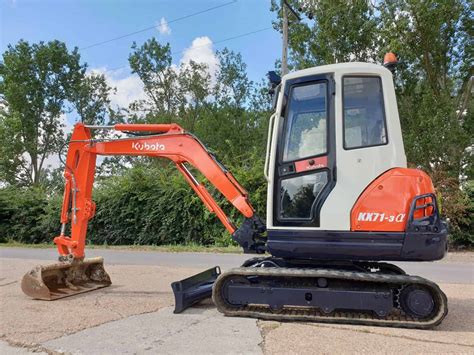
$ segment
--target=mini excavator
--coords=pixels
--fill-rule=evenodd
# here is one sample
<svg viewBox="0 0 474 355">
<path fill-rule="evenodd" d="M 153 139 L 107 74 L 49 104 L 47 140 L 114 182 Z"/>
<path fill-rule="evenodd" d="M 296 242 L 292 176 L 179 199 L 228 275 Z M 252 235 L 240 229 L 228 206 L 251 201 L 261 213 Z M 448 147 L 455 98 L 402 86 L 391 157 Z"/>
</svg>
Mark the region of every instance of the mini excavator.
<svg viewBox="0 0 474 355">
<path fill-rule="evenodd" d="M 92 193 L 97 156 L 129 155 L 170 159 L 208 209 L 216 215 L 245 253 L 260 254 L 238 267 L 222 272 L 216 267 L 172 284 L 176 302 L 175 314 L 210 295 L 219 311 L 228 316 L 240 316 L 274 320 L 330 322 L 428 329 L 440 324 L 447 313 L 447 297 L 436 284 L 421 277 L 407 275 L 401 268 L 386 261 L 431 261 L 443 258 L 447 249 L 447 223 L 441 219 L 434 187 L 428 175 L 419 169 L 407 169 L 392 74 L 397 58 L 390 52 L 384 59 L 384 66 L 357 62 L 321 66 L 294 72 L 280 78 L 274 74 L 270 76 L 274 100 L 274 112 L 269 121 L 265 174 L 268 184 L 266 224 L 257 216 L 245 190 L 232 175 L 204 146 L 197 138 L 176 124 L 117 124 L 113 126 L 95 126 L 76 124 L 70 141 L 65 166 L 65 187 L 61 218 L 61 234 L 54 239 L 59 255 L 58 264 L 37 267 L 23 276 L 22 287 L 24 293 L 36 299 L 53 300 L 111 285 L 111 280 L 103 266 L 102 258 L 84 259 L 87 226 L 95 211 Z M 198 170 L 245 218 L 239 228 L 230 220 L 203 184 L 192 174 L 191 167 Z M 131 137 L 116 139 L 94 139 L 91 133 L 95 128 L 134 133 Z"/>
</svg>

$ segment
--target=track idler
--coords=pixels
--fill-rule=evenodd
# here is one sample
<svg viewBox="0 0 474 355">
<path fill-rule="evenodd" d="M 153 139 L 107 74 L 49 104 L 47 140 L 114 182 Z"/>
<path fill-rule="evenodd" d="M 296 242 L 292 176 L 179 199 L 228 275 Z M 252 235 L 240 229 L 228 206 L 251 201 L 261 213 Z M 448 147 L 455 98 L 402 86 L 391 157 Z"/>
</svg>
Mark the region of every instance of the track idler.
<svg viewBox="0 0 474 355">
<path fill-rule="evenodd" d="M 21 284 L 22 291 L 27 295 L 35 299 L 48 300 L 54 300 L 67 297 L 105 287 L 111 285 L 111 280 L 104 268 L 102 256 L 88 259 L 66 261 L 44 266 L 39 265 L 24 275 Z"/>
</svg>

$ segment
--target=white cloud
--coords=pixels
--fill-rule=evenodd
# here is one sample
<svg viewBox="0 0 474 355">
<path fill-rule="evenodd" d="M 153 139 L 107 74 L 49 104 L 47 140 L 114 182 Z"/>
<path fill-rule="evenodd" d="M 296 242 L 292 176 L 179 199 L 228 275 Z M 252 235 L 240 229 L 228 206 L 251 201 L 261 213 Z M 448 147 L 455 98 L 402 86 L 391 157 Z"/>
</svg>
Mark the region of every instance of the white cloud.
<svg viewBox="0 0 474 355">
<path fill-rule="evenodd" d="M 64 113 L 62 113 L 59 118 L 60 121 L 63 127 L 64 133 L 64 138 L 66 138 L 67 134 L 71 133 L 73 129 L 76 122 L 72 122 L 72 120 L 68 118 L 68 116 Z"/>
<path fill-rule="evenodd" d="M 123 69 L 107 71 L 105 68 L 96 68 L 91 70 L 92 73 L 100 74 L 104 74 L 105 77 L 109 86 L 116 89 L 115 93 L 111 95 L 110 99 L 113 107 L 128 108 L 129 104 L 137 100 L 145 99 L 146 97 L 143 88 L 143 83 L 136 74 L 128 75 Z"/>
<path fill-rule="evenodd" d="M 213 43 L 211 39 L 206 36 L 198 37 L 193 40 L 191 46 L 184 50 L 180 63 L 185 65 L 191 61 L 207 64 L 210 73 L 212 78 L 215 78 L 216 73 L 219 67 L 219 62 L 217 58 L 213 49 Z"/>
<path fill-rule="evenodd" d="M 170 35 L 171 33 L 171 29 L 168 24 L 168 23 L 164 17 L 162 17 L 159 22 L 159 23 L 156 24 L 156 27 L 160 34 L 165 35 Z"/>
<path fill-rule="evenodd" d="M 122 69 L 114 70 L 109 70 L 102 67 L 93 69 L 89 72 L 97 74 L 103 74 L 105 77 L 109 86 L 116 89 L 116 93 L 111 95 L 111 102 L 113 107 L 128 108 L 129 104 L 137 100 L 141 100 L 146 99 L 143 84 L 136 74 L 130 75 L 127 70 Z M 194 38 L 190 46 L 183 51 L 183 55 L 178 64 L 185 65 L 192 60 L 198 63 L 203 63 L 207 64 L 212 80 L 215 80 L 215 76 L 219 66 L 219 62 L 214 52 L 212 40 L 206 36 Z M 173 64 L 172 67 L 174 70 L 179 71 L 179 67 Z"/>
</svg>

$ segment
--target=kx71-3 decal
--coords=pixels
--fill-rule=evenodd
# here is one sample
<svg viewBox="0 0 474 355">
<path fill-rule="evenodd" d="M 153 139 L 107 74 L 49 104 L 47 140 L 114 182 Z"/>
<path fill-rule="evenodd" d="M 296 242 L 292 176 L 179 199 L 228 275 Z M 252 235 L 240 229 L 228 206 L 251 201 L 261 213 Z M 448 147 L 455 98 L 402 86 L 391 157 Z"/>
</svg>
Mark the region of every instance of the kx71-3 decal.
<svg viewBox="0 0 474 355">
<path fill-rule="evenodd" d="M 393 223 L 394 222 L 399 223 L 403 222 L 405 218 L 405 214 L 404 213 L 400 213 L 395 215 L 394 214 L 388 215 L 384 213 L 370 212 L 360 212 L 358 216 L 358 221 L 373 222 L 383 222 L 385 221 Z"/>
</svg>

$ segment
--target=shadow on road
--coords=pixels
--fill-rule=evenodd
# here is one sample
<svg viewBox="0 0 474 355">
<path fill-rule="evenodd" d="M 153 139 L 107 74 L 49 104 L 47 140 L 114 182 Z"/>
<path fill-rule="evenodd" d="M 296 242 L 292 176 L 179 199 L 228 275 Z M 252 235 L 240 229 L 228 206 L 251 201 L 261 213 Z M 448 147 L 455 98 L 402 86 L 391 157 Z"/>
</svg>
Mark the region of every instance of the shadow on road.
<svg viewBox="0 0 474 355">
<path fill-rule="evenodd" d="M 204 300 L 197 304 L 196 304 L 182 312 L 182 314 L 192 314 L 197 315 L 202 314 L 208 310 L 210 309 L 214 309 L 215 307 L 214 303 L 212 302 L 211 298 L 209 298 Z"/>
</svg>

